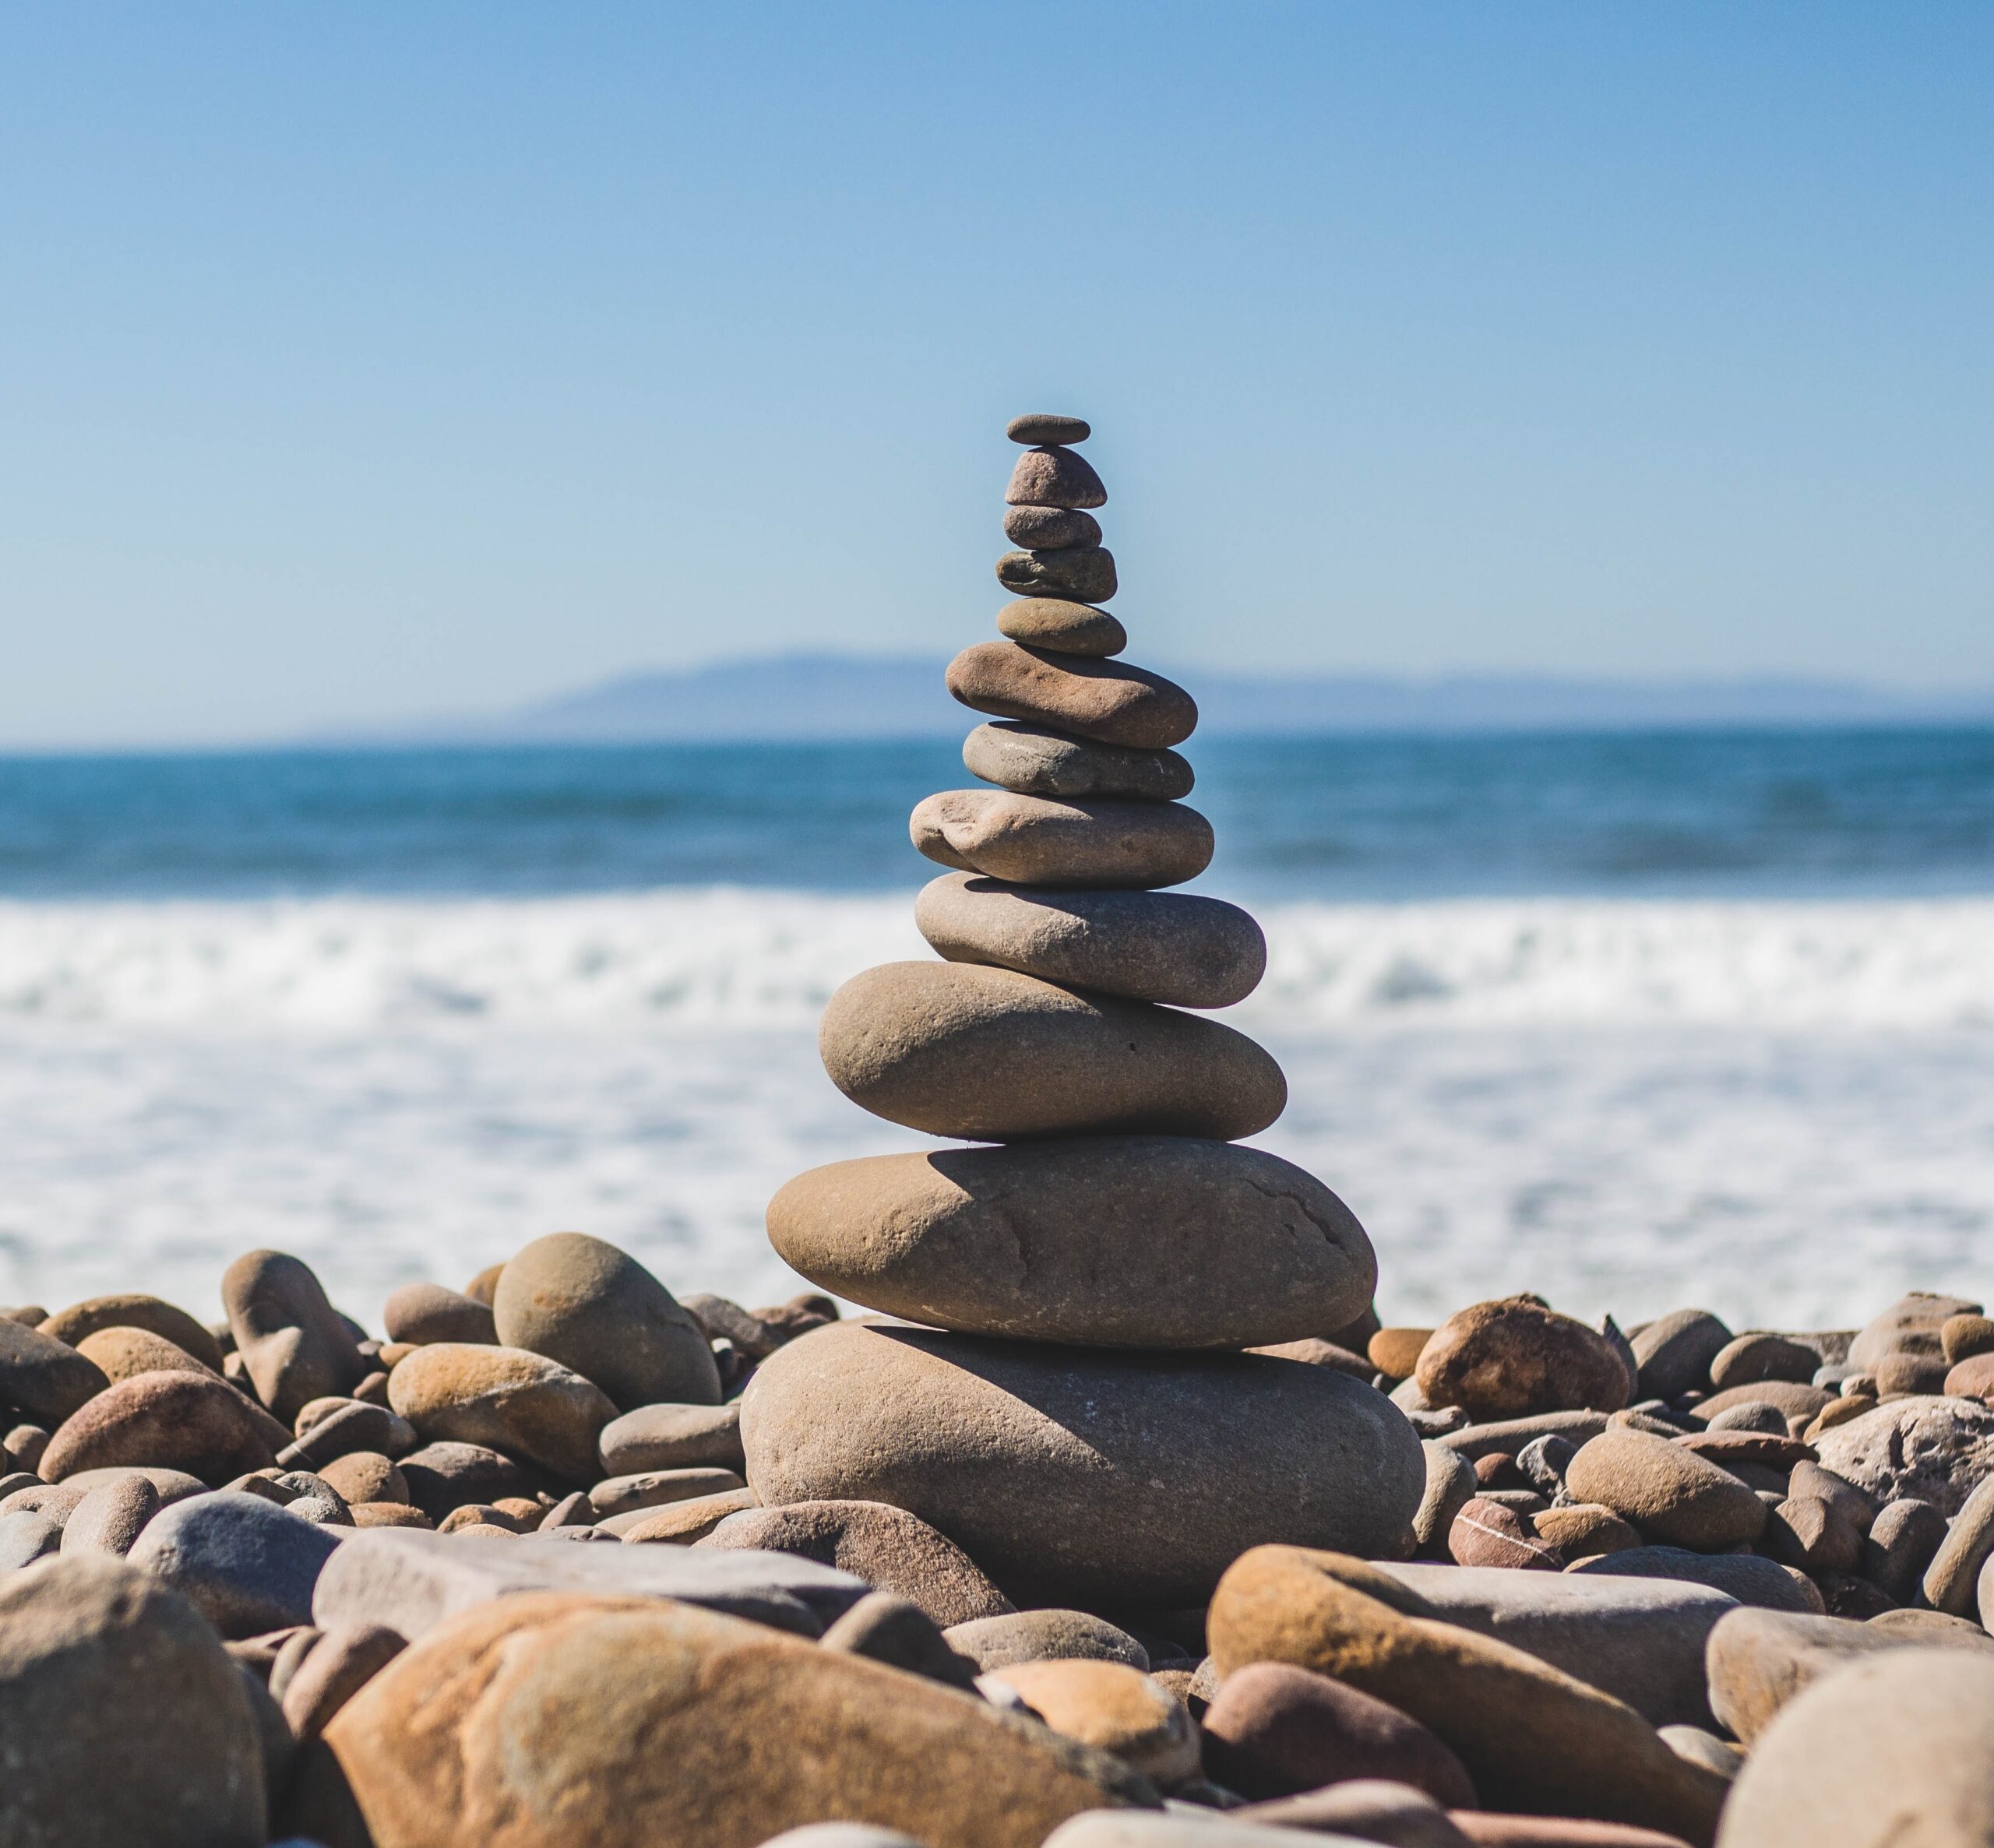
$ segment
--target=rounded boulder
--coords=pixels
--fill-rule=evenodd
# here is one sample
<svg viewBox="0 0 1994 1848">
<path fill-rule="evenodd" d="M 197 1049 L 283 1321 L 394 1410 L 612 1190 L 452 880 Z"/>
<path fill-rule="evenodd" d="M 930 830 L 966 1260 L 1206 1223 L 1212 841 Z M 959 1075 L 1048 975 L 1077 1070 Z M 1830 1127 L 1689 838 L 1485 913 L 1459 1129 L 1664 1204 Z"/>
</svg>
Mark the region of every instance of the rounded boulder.
<svg viewBox="0 0 1994 1848">
<path fill-rule="evenodd" d="M 1035 1340 L 1127 1347 L 1247 1347 L 1288 1341 L 1345 1324 L 1364 1310 L 1376 1283 L 1376 1259 L 1363 1230 L 1338 1197 L 1302 1169 L 1258 1149 L 1178 1137 L 1114 1137 L 863 1158 L 809 1170 L 785 1184 L 768 1207 L 768 1234 L 780 1256 L 814 1283 L 875 1309 L 937 1327 Z M 765 1368 L 840 1332 L 826 1327 L 780 1350 Z"/>
<path fill-rule="evenodd" d="M 1200 813 L 1180 803 L 1048 798 L 986 789 L 945 790 L 924 799 L 911 814 L 910 836 L 918 851 L 939 864 L 1009 882 L 1053 887 L 1149 889 L 1171 886 L 1195 878 L 1210 864 L 1215 841 L 1210 822 Z"/>
<path fill-rule="evenodd" d="M 1414 1377 L 1429 1405 L 1461 1405 L 1478 1423 L 1580 1408 L 1612 1413 L 1627 1403 L 1629 1381 L 1621 1356 L 1604 1335 L 1528 1297 L 1512 1297 L 1474 1304 L 1448 1318 L 1422 1346 Z"/>
<path fill-rule="evenodd" d="M 288 1442 L 289 1433 L 236 1389 L 205 1371 L 145 1372 L 118 1382 L 100 1393 L 58 1429 L 42 1459 L 41 1474 L 52 1483 L 86 1470 L 122 1466 L 153 1466 L 184 1472 L 213 1487 L 274 1464 L 277 1452 Z"/>
<path fill-rule="evenodd" d="M 424 1346 L 399 1364 L 389 1377 L 389 1406 L 425 1439 L 487 1446 L 509 1457 L 543 1469 L 565 1481 L 586 1484 L 598 1477 L 597 1436 L 617 1410 L 603 1392 L 581 1375 L 540 1353 L 509 1346 L 439 1343 Z"/>
</svg>

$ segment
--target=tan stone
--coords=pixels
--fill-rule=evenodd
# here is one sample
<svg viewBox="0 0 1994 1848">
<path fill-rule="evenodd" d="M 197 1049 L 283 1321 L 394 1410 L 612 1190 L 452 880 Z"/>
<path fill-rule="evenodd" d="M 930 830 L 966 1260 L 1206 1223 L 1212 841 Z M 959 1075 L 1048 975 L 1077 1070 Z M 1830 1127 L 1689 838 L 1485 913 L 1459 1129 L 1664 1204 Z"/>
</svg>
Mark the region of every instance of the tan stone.
<svg viewBox="0 0 1994 1848">
<path fill-rule="evenodd" d="M 52 1315 L 41 1324 L 42 1332 L 79 1349 L 86 1339 L 101 1329 L 118 1327 L 140 1329 L 169 1342 L 216 1373 L 220 1372 L 224 1357 L 219 1343 L 207 1329 L 184 1311 L 157 1297 L 140 1293 L 119 1293 L 89 1297 Z"/>
<path fill-rule="evenodd" d="M 1370 1336 L 1366 1355 L 1373 1367 L 1395 1381 L 1413 1378 L 1419 1356 L 1434 1331 L 1429 1328 L 1386 1327 Z"/>
<path fill-rule="evenodd" d="M 1094 509 L 1104 504 L 1108 495 L 1099 477 L 1087 459 L 1064 446 L 1046 446 L 1031 449 L 1017 458 L 1005 498 L 1008 505 L 1029 505 L 1075 509 Z"/>
<path fill-rule="evenodd" d="M 1174 747 L 1190 736 L 1196 723 L 1196 707 L 1189 693 L 1160 675 L 1119 660 L 1093 660 L 1072 654 L 1029 649 L 1009 640 L 974 644 L 956 656 L 946 673 L 948 689 L 962 704 L 995 716 L 1013 718 L 1111 744 L 1150 749 Z"/>
<path fill-rule="evenodd" d="M 1144 1673 L 1122 1663 L 1094 1660 L 1056 1660 L 1016 1664 L 998 1674 L 1054 1731 L 1112 1755 L 1164 1789 L 1171 1788 L 1200 1775 L 1201 1768 L 1199 1733 L 1184 1703 Z"/>
<path fill-rule="evenodd" d="M 1450 1316 L 1422 1346 L 1414 1377 L 1430 1405 L 1462 1405 L 1478 1423 L 1581 1408 L 1612 1413 L 1626 1403 L 1629 1382 L 1621 1358 L 1604 1336 L 1571 1318 L 1558 1314 L 1528 1297 L 1513 1297 L 1478 1304 Z"/>
<path fill-rule="evenodd" d="M 1351 1558 L 1289 1547 L 1262 1547 L 1243 1556 L 1223 1577 L 1208 1610 L 1208 1636 L 1221 1676 L 1258 1661 L 1286 1662 L 1320 1673 L 1387 1702 L 1430 1728 L 1461 1758 L 1486 1804 L 1596 1818 L 1672 1831 L 1697 1844 L 1709 1842 L 1727 1787 L 1724 1778 L 1677 1757 L 1633 1709 L 1510 1646 L 1431 1617 L 1423 1600 L 1388 1575 Z"/>
<path fill-rule="evenodd" d="M 992 788 L 941 791 L 917 804 L 910 818 L 910 839 L 922 855 L 942 864 L 1007 882 L 1057 888 L 1156 889 L 1193 879 L 1209 865 L 1214 847 L 1211 825 L 1199 811 L 1175 802 L 1054 800 Z"/>
<path fill-rule="evenodd" d="M 916 902 L 915 921 L 930 945 L 949 961 L 1016 970 L 1048 981 L 1158 1004 L 1196 1008 L 1230 1006 L 1252 992 L 1264 972 L 1267 947 L 1259 927 L 1245 911 L 1220 900 L 1189 894 L 1113 890 L 1052 891 L 1019 886 L 957 871 L 930 882 Z"/>
<path fill-rule="evenodd" d="M 615 1517 L 601 1524 L 618 1533 L 625 1544 L 657 1543 L 691 1546 L 708 1536 L 730 1515 L 760 1506 L 752 1490 L 744 1488 L 730 1492 L 710 1495 L 640 1511 L 636 1515 Z"/>
<path fill-rule="evenodd" d="M 1016 1601 L 1182 1607 L 1201 1601 L 1232 1558 L 1263 1540 L 1310 1540 L 1376 1554 L 1401 1548 L 1425 1481 L 1424 1452 L 1402 1415 L 1381 1396 L 1335 1371 L 1259 1357 L 1128 1354 L 1042 1348 L 891 1325 L 846 1322 L 824 1328 L 786 1347 L 757 1371 L 743 1403 L 749 1481 L 767 1507 L 818 1498 L 883 1501 L 909 1510 L 950 1538 Z"/>
<path fill-rule="evenodd" d="M 99 1329 L 79 1339 L 76 1350 L 100 1368 L 108 1382 L 127 1379 L 141 1373 L 179 1371 L 219 1378 L 217 1372 L 167 1338 L 140 1328 L 111 1325 Z"/>
<path fill-rule="evenodd" d="M 863 1158 L 806 1171 L 779 1189 L 768 1209 L 769 1236 L 780 1256 L 814 1283 L 872 1308 L 933 1326 L 1089 1345 L 1143 1347 L 1249 1346 L 1298 1338 L 1347 1320 L 1365 1304 L 1375 1283 L 1375 1258 L 1362 1228 L 1335 1195 L 1300 1169 L 1258 1149 L 1178 1137 L 1114 1137 Z M 837 1334 L 825 1328 L 791 1344 L 764 1366 Z"/>
<path fill-rule="evenodd" d="M 1053 652 L 1103 658 L 1119 654 L 1126 645 L 1127 635 L 1122 624 L 1111 614 L 1080 601 L 1029 595 L 1006 604 L 999 612 L 995 624 L 1000 633 L 1014 642 Z M 1007 536 L 1025 545 L 1041 547 L 1098 542 L 1100 527 L 1090 519 L 1094 532 L 1090 540 L 1082 530 L 1072 538 L 1056 527 L 1044 534 L 1011 530 L 1012 520 L 1006 519 Z"/>
<path fill-rule="evenodd" d="M 290 1434 L 237 1389 L 212 1375 L 185 1371 L 140 1374 L 108 1386 L 65 1422 L 54 1436 L 42 1459 L 41 1475 L 52 1483 L 86 1470 L 122 1466 L 153 1466 L 183 1471 L 216 1487 L 248 1471 L 270 1467 Z"/>
<path fill-rule="evenodd" d="M 932 1848 L 1034 1848 L 1064 1817 L 1119 1801 L 1154 1802 L 1153 1787 L 1115 1760 L 938 1684 L 740 1620 L 664 1603 L 551 1594 L 521 1594 L 479 1607 L 431 1632 L 376 1674 L 340 1712 L 305 1758 L 280 1827 L 333 1848 L 571 1848 L 582 1828 L 591 1848 L 755 1848 L 784 1829 L 830 1818 L 910 1829 Z"/>
<path fill-rule="evenodd" d="M 971 963 L 907 962 L 878 966 L 850 979 L 834 993 L 821 1019 L 819 1046 L 828 1075 L 848 1097 L 877 1115 L 935 1135 L 989 1141 L 1051 1135 L 1159 1135 L 1230 1141 L 1257 1133 L 1275 1121 L 1286 1102 L 1286 1082 L 1271 1055 L 1235 1029 L 1193 1014 L 1058 986 L 1010 970 Z"/>
<path fill-rule="evenodd" d="M 389 1378 L 389 1405 L 425 1438 L 486 1445 L 578 1484 L 594 1480 L 597 1474 L 597 1434 L 615 1416 L 615 1406 L 592 1382 L 549 1358 L 520 1349 L 464 1343 L 439 1343 L 425 1346 L 397 1366 Z"/>
<path fill-rule="evenodd" d="M 1580 1446 L 1567 1466 L 1565 1484 L 1573 1498 L 1605 1506 L 1636 1526 L 1647 1540 L 1663 1544 L 1714 1552 L 1756 1540 L 1766 1527 L 1767 1508 L 1751 1488 L 1730 1472 L 1668 1440 L 1632 1429 L 1610 1429 Z"/>
<path fill-rule="evenodd" d="M 230 1264 L 222 1279 L 222 1297 L 238 1353 L 258 1398 L 276 1417 L 288 1424 L 306 1403 L 321 1397 L 348 1395 L 368 1371 L 351 1333 L 329 1301 L 317 1276 L 300 1260 L 287 1254 L 263 1249 L 245 1254 Z"/>
</svg>

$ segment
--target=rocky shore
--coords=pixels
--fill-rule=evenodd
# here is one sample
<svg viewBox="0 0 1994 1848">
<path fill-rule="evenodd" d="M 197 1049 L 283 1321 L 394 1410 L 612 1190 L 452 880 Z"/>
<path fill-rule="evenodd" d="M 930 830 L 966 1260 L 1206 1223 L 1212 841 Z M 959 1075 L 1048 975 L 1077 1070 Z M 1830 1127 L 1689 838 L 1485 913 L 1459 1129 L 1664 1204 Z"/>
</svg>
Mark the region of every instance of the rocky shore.
<svg viewBox="0 0 1994 1848">
<path fill-rule="evenodd" d="M 948 1146 L 827 1166 L 789 1181 L 768 1209 L 774 1248 L 820 1291 L 756 1308 L 665 1283 L 624 1251 L 576 1232 L 541 1237 L 456 1289 L 414 1283 L 359 1321 L 294 1257 L 251 1251 L 221 1277 L 217 1322 L 140 1293 L 0 1311 L 0 1848 L 1277 1848 L 1283 1842 L 1519 1848 L 1994 1848 L 1994 1323 L 1975 1301 L 1915 1294 L 1857 1330 L 1738 1330 L 1701 1308 L 1594 1325 L 1531 1295 L 1465 1304 L 1436 1328 L 1382 1325 L 1375 1254 L 1357 1219 L 1312 1175 L 1243 1142 L 1280 1115 L 1287 1085 L 1265 1050 L 1206 1014 L 1252 991 L 1265 961 L 1253 919 L 1223 900 L 1167 890 L 1203 871 L 1215 843 L 1190 794 L 1191 695 L 1129 664 L 1080 419 L 1017 419 L 997 639 L 966 649 L 948 684 L 978 714 L 964 759 L 983 787 L 929 796 L 913 812 L 914 844 L 944 867 L 916 907 L 936 960 L 867 970 L 837 993 L 823 1018 L 825 1067 L 855 1103 Z"/>
</svg>

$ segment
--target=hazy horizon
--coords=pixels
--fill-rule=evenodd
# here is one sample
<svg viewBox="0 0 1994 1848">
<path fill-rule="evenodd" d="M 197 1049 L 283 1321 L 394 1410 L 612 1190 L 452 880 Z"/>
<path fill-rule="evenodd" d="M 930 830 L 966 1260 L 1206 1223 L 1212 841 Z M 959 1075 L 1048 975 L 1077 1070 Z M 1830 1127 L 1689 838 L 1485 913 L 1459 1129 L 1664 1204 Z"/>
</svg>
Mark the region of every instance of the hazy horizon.
<svg viewBox="0 0 1994 1848">
<path fill-rule="evenodd" d="M 1994 684 L 1994 115 L 1984 107 L 1994 14 L 1965 5 L 1628 11 L 1350 6 L 935 9 L 908 4 L 496 12 L 461 4 L 248 12 L 199 2 L 165 11 L 119 3 L 13 13 L 0 28 L 0 227 L 12 262 L 0 353 L 11 441 L 0 453 L 0 579 L 7 585 L 0 747 L 220 742 L 516 706 L 646 665 L 823 647 L 944 654 L 988 627 L 1011 413 L 1069 409 L 1092 417 L 1133 657 L 1264 672 L 1729 678 L 1788 673 L 1928 687 Z M 1085 98 L 1043 108 L 1052 51 Z"/>
</svg>

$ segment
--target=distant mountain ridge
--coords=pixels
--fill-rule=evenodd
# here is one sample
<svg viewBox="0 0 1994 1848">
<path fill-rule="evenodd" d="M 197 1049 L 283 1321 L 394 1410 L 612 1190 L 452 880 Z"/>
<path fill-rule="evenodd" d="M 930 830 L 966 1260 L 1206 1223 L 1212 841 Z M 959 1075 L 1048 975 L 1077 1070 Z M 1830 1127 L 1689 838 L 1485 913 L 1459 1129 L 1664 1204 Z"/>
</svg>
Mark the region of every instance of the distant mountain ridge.
<svg viewBox="0 0 1994 1848">
<path fill-rule="evenodd" d="M 1164 668 L 1196 695 L 1203 735 L 1230 735 L 1994 723 L 1994 688 L 1972 688 L 1955 695 L 1903 692 L 1831 679 L 1792 677 L 1640 681 L 1524 674 L 1465 674 L 1425 678 L 1368 674 L 1249 674 L 1208 667 Z M 623 674 L 598 685 L 492 716 L 444 720 L 368 734 L 368 741 L 405 743 L 621 743 L 876 739 L 954 734 L 964 725 L 965 711 L 947 695 L 939 657 L 800 653 Z"/>
</svg>

